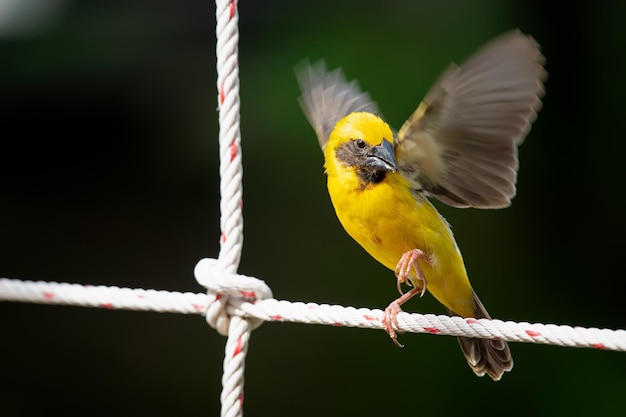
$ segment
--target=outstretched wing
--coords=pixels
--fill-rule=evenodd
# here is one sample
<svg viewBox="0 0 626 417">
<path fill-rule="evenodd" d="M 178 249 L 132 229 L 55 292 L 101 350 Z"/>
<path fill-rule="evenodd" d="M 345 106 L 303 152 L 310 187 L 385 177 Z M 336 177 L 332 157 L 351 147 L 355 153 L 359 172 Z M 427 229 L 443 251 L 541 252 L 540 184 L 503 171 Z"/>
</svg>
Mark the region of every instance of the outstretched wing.
<svg viewBox="0 0 626 417">
<path fill-rule="evenodd" d="M 539 109 L 544 91 L 543 82 L 547 75 L 543 67 L 545 60 L 533 38 L 515 30 L 496 37 L 472 56 L 460 67 L 452 64 L 430 90 L 415 112 L 399 131 L 396 154 L 400 171 L 416 190 L 424 191 L 453 207 L 498 208 L 508 206 L 516 191 L 518 161 L 517 148 L 529 131 Z"/>
<path fill-rule="evenodd" d="M 306 116 L 316 133 L 322 150 L 324 150 L 325 144 L 332 130 L 338 121 L 352 112 L 362 111 L 379 114 L 378 106 L 371 99 L 368 93 L 362 92 L 356 81 L 347 82 L 341 69 L 328 71 L 324 62 L 320 61 L 313 65 L 304 64 L 297 71 L 298 80 L 302 93 L 299 102 Z"/>
</svg>

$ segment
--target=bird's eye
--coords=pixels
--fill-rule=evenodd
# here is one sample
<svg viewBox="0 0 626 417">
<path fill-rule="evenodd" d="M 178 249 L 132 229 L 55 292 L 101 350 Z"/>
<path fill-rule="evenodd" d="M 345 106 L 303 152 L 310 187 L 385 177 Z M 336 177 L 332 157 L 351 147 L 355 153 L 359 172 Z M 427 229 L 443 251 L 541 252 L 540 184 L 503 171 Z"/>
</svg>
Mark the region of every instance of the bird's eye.
<svg viewBox="0 0 626 417">
<path fill-rule="evenodd" d="M 366 144 L 364 140 L 360 139 L 356 139 L 355 142 L 357 147 L 362 149 L 366 147 Z"/>
</svg>

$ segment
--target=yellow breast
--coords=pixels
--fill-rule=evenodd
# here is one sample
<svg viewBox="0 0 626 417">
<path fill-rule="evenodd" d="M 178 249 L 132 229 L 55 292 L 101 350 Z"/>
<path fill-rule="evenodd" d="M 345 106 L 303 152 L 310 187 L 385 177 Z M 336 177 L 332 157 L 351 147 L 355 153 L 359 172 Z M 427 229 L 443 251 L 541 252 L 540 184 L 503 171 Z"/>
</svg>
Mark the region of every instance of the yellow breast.
<svg viewBox="0 0 626 417">
<path fill-rule="evenodd" d="M 394 270 L 401 256 L 406 252 L 413 249 L 420 249 L 427 254 L 430 264 L 419 261 L 426 277 L 427 289 L 443 304 L 460 314 L 472 315 L 473 311 L 471 288 L 461 256 L 448 225 L 428 200 L 420 196 L 414 197 L 408 188 L 397 188 L 405 181 L 397 174 L 389 174 L 386 180 L 378 184 L 373 184 L 363 190 L 349 186 L 353 181 L 342 181 L 340 177 L 328 177 L 329 193 L 337 215 L 341 223 L 349 235 L 354 239 L 373 257 L 388 268 Z"/>
</svg>

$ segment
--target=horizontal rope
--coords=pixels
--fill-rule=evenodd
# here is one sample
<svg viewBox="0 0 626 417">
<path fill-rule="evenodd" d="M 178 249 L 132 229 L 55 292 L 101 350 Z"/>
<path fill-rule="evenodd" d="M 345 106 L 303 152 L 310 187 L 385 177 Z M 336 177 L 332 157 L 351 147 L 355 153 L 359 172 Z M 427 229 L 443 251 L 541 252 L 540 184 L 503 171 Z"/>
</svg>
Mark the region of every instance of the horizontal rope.
<svg viewBox="0 0 626 417">
<path fill-rule="evenodd" d="M 203 314 L 220 295 L 213 295 L 152 290 L 38 281 L 26 281 L 0 278 L 0 301 L 7 301 L 96 307 L 108 309 L 122 309 L 193 314 Z M 626 351 L 626 330 L 619 330 L 576 327 L 562 325 L 477 319 L 467 319 L 442 315 L 409 313 L 403 312 L 398 315 L 399 330 L 407 332 L 485 338 L 499 337 L 512 342 L 518 342 Z M 233 316 L 278 322 L 289 322 L 378 329 L 382 329 L 381 320 L 384 311 L 377 309 L 356 308 L 335 305 L 308 303 L 271 299 L 248 301 L 246 290 L 242 290 L 241 298 L 230 297 L 226 313 Z"/>
</svg>

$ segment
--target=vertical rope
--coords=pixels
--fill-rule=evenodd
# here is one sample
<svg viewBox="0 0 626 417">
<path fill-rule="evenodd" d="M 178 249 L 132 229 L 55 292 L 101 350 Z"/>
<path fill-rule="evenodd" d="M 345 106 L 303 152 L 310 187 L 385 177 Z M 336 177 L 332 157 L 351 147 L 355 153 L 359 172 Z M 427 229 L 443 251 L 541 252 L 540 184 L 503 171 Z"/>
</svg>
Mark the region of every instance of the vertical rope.
<svg viewBox="0 0 626 417">
<path fill-rule="evenodd" d="M 238 316 L 233 316 L 230 323 L 229 334 L 226 345 L 222 379 L 222 392 L 220 397 L 221 403 L 221 417 L 239 417 L 243 416 L 244 384 L 244 376 L 245 362 L 251 330 L 249 321 Z"/>
<path fill-rule="evenodd" d="M 219 121 L 220 191 L 220 225 L 221 231 L 218 261 L 225 271 L 235 273 L 238 267 L 241 255 L 243 239 L 242 192 L 242 163 L 241 152 L 238 59 L 238 19 L 237 0 L 216 0 L 217 78 Z M 245 360 L 251 328 L 250 323 L 240 317 L 232 317 L 229 324 L 223 369 L 221 403 L 221 417 L 235 417 L 243 415 L 243 392 Z M 223 296 L 222 302 L 227 302 Z"/>
<path fill-rule="evenodd" d="M 220 188 L 221 199 L 220 204 L 221 217 L 220 222 L 221 234 L 220 241 L 221 245 L 218 259 L 225 270 L 232 273 L 236 272 L 240 259 L 243 241 L 242 190 L 242 168 L 240 126 L 240 117 L 238 59 L 238 13 L 236 0 L 216 0 L 216 9 L 217 25 L 216 29 L 217 43 L 217 86 L 218 92 L 220 175 L 221 179 Z"/>
</svg>

